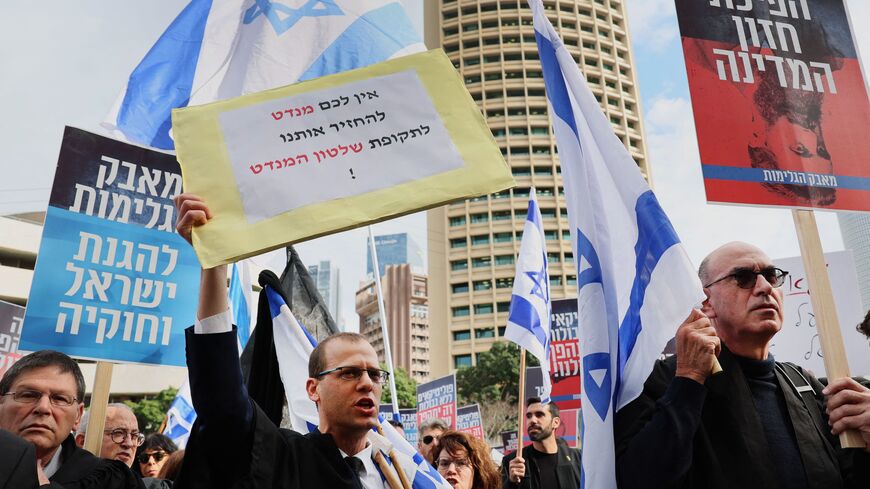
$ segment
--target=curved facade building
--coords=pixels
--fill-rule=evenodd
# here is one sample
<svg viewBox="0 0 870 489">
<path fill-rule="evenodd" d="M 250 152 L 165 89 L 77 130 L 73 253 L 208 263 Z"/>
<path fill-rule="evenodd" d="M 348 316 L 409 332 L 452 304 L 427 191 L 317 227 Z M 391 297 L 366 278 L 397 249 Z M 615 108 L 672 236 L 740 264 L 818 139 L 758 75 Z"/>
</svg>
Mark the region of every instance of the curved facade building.
<svg viewBox="0 0 870 489">
<path fill-rule="evenodd" d="M 531 12 L 525 0 L 426 0 L 426 43 L 431 47 L 442 47 L 463 76 L 466 86 L 483 113 L 518 183 L 513 189 L 432 210 L 428 213 L 430 296 L 431 377 L 438 377 L 459 367 L 473 365 L 479 352 L 487 351 L 495 341 L 501 341 L 507 319 L 517 251 L 521 240 L 530 187 L 535 186 L 545 228 L 552 298 L 575 297 L 576 277 L 555 137 L 551 129 L 541 65 L 536 44 Z M 646 176 L 647 169 L 636 77 L 632 66 L 624 0 L 543 0 L 547 14 L 580 67 L 615 130 Z"/>
</svg>

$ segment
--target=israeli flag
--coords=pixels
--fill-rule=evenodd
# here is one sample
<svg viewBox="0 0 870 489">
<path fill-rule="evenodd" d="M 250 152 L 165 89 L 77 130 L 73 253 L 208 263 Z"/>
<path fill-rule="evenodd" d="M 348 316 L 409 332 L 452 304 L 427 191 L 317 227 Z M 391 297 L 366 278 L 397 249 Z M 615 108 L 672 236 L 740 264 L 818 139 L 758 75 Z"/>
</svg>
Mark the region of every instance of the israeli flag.
<svg viewBox="0 0 870 489">
<path fill-rule="evenodd" d="M 162 433 L 169 438 L 181 449 L 185 448 L 190 435 L 191 428 L 197 416 L 193 406 L 189 384 L 186 380 L 177 393 L 167 412 L 166 419 L 166 423 Z"/>
<path fill-rule="evenodd" d="M 317 342 L 296 319 L 280 294 L 267 285 L 264 290 L 271 312 L 276 353 L 279 365 L 279 372 L 288 402 L 290 421 L 294 431 L 307 434 L 318 426 L 319 418 L 315 403 L 308 398 L 305 387 L 308 376 L 308 360 Z M 375 447 L 382 450 L 386 459 L 391 448 L 395 451 L 396 459 L 390 463 L 398 463 L 412 482 L 413 489 L 449 489 L 450 486 L 431 465 L 422 458 L 416 451 L 380 414 L 379 419 L 384 436 L 382 438 L 373 430 L 369 437 Z"/>
<path fill-rule="evenodd" d="M 559 151 L 578 279 L 579 338 L 583 379 L 583 434 L 582 487 L 616 489 L 613 429 L 614 413 L 638 396 L 665 344 L 704 296 L 699 279 L 673 228 L 629 153 L 617 137 L 574 61 L 546 16 L 542 0 L 528 0 L 534 14 L 534 24 L 549 104 Z"/>
<path fill-rule="evenodd" d="M 424 50 L 423 44 L 398 0 L 191 0 L 130 75 L 126 86 L 103 125 L 117 137 L 161 149 L 173 149 L 170 114 L 173 108 L 197 105 L 265 90 L 364 66 Z"/>
<path fill-rule="evenodd" d="M 504 337 L 532 353 L 540 362 L 542 371 L 544 393 L 541 398 L 542 403 L 548 403 L 551 389 L 550 372 L 550 353 L 551 305 L 546 250 L 546 244 L 541 214 L 536 198 L 535 188 L 531 188 L 527 214 L 521 241 L 507 323 Z"/>
<path fill-rule="evenodd" d="M 233 264 L 231 268 L 230 281 L 228 296 L 233 318 L 233 322 L 237 327 L 240 349 L 240 353 L 248 341 L 250 337 L 252 329 L 252 307 L 251 292 L 253 282 L 251 278 L 249 265 L 247 260 L 243 260 Z"/>
</svg>

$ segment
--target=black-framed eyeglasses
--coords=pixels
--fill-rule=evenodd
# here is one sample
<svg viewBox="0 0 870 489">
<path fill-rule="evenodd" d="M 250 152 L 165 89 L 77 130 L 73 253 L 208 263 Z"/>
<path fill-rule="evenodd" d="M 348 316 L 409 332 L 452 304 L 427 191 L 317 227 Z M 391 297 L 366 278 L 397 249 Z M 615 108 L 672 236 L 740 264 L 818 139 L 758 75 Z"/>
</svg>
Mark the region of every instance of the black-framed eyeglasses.
<svg viewBox="0 0 870 489">
<path fill-rule="evenodd" d="M 460 459 L 449 459 L 445 458 L 437 460 L 437 465 L 439 470 L 444 471 L 448 470 L 451 465 L 455 465 L 456 469 L 459 470 L 471 467 L 470 461 L 466 458 Z"/>
<path fill-rule="evenodd" d="M 137 458 L 138 462 L 142 464 L 147 464 L 152 457 L 155 462 L 159 462 L 163 460 L 168 454 L 164 451 L 153 451 L 155 452 L 141 453 Z"/>
<path fill-rule="evenodd" d="M 321 372 L 315 375 L 316 379 L 334 372 L 337 372 L 340 379 L 347 381 L 355 381 L 359 380 L 364 372 L 367 373 L 372 382 L 383 385 L 389 380 L 389 372 L 376 368 L 365 368 L 349 366 L 342 366 Z"/>
<path fill-rule="evenodd" d="M 40 391 L 27 389 L 17 391 L 4 394 L 1 396 L 11 396 L 14 401 L 25 404 L 35 404 L 39 402 L 43 396 L 48 396 L 50 403 L 55 406 L 62 407 L 68 407 L 73 405 L 78 400 L 74 397 L 66 394 L 50 393 L 44 393 Z"/>
<path fill-rule="evenodd" d="M 773 287 L 779 287 L 783 285 L 785 278 L 789 272 L 775 267 L 770 266 L 757 271 L 751 268 L 735 268 L 733 272 L 714 281 L 704 286 L 706 288 L 733 277 L 738 287 L 745 289 L 750 289 L 754 287 L 756 283 L 759 274 Z"/>
<path fill-rule="evenodd" d="M 145 436 L 143 433 L 136 431 L 130 431 L 119 428 L 109 430 L 104 430 L 104 434 L 110 435 L 113 442 L 117 444 L 121 444 L 129 437 L 135 446 L 141 446 L 144 442 Z"/>
</svg>

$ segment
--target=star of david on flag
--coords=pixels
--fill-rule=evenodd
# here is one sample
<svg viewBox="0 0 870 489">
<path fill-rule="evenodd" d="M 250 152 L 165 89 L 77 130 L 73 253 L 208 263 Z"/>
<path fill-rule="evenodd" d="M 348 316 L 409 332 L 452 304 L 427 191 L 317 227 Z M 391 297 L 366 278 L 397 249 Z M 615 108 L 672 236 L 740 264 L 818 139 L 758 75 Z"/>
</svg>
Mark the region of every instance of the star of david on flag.
<svg viewBox="0 0 870 489">
<path fill-rule="evenodd" d="M 551 307 L 545 238 L 540 210 L 537 203 L 535 189 L 531 187 L 527 215 L 521 241 L 507 323 L 505 337 L 531 353 L 540 361 L 543 375 L 543 388 L 542 403 L 548 403 L 551 386 L 549 369 L 551 317 Z"/>
<path fill-rule="evenodd" d="M 700 281 L 671 224 L 640 172 L 633 158 L 616 135 L 575 62 L 546 16 L 542 0 L 528 0 L 534 14 L 534 28 L 543 71 L 549 108 L 557 141 L 578 278 L 578 335 L 581 354 L 583 422 L 582 442 L 585 449 L 582 458 L 581 486 L 598 489 L 616 489 L 613 424 L 615 412 L 637 397 L 665 345 L 695 305 L 705 299 Z"/>
<path fill-rule="evenodd" d="M 253 93 L 368 65 L 422 51 L 426 48 L 398 0 L 191 0 L 132 72 L 122 93 L 102 125 L 117 138 L 162 149 L 175 149 L 171 134 L 171 109 L 207 103 Z"/>
</svg>

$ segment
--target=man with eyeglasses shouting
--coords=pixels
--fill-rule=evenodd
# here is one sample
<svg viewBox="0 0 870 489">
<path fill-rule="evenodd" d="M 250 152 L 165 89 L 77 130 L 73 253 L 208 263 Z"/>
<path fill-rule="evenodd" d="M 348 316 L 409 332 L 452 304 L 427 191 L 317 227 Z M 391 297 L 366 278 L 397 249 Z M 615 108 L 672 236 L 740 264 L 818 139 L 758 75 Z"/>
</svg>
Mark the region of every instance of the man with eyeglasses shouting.
<svg viewBox="0 0 870 489">
<path fill-rule="evenodd" d="M 121 461 L 131 468 L 134 461 L 136 450 L 144 441 L 145 436 L 139 431 L 137 419 L 130 407 L 122 403 L 112 403 L 107 406 L 105 422 L 100 454 L 101 458 Z M 75 440 L 78 447 L 83 447 L 86 434 L 90 411 L 86 411 L 83 416 L 76 432 Z"/>
<path fill-rule="evenodd" d="M 73 487 L 79 488 L 122 489 L 143 488 L 142 484 L 124 463 L 114 460 L 102 460 L 76 445 L 72 433 L 81 421 L 85 391 L 85 383 L 80 369 L 76 362 L 65 354 L 56 351 L 42 350 L 24 356 L 7 371 L 0 382 L 0 426 L 34 445 L 37 462 L 37 474 L 40 484 L 54 488 Z"/>
<path fill-rule="evenodd" d="M 389 373 L 380 369 L 377 353 L 362 335 L 342 332 L 320 342 L 310 355 L 305 389 L 309 398 L 317 407 L 319 422 L 317 429 L 305 435 L 289 430 L 277 428 L 250 398 L 244 385 L 238 359 L 237 341 L 227 303 L 227 274 L 226 265 L 202 270 L 199 302 L 196 324 L 187 330 L 187 360 L 193 402 L 198 416 L 188 444 L 181 476 L 176 482 L 179 487 L 285 489 L 303 488 L 328 489 L 385 489 L 386 485 L 372 459 L 372 447 L 367 441 L 367 435 L 377 423 L 379 400 Z M 206 204 L 197 196 L 183 194 L 175 198 L 178 215 L 176 228 L 182 237 L 190 241 L 192 227 L 206 223 L 212 216 Z"/>
<path fill-rule="evenodd" d="M 700 265 L 699 274 L 707 298 L 699 310 L 694 310 L 676 333 L 676 356 L 658 362 L 638 398 L 617 412 L 615 426 L 618 487 L 623 488 L 817 488 L 870 487 L 870 456 L 864 450 L 841 450 L 836 435 L 848 428 L 860 429 L 870 439 L 870 413 L 863 412 L 860 401 L 870 399 L 870 391 L 851 379 L 838 379 L 825 388 L 811 374 L 793 364 L 774 361 L 768 350 L 777 332 L 782 328 L 783 300 L 781 287 L 788 272 L 776 268 L 763 251 L 745 243 L 733 242 L 714 250 Z M 710 375 L 714 357 L 718 356 L 723 372 Z"/>
</svg>

